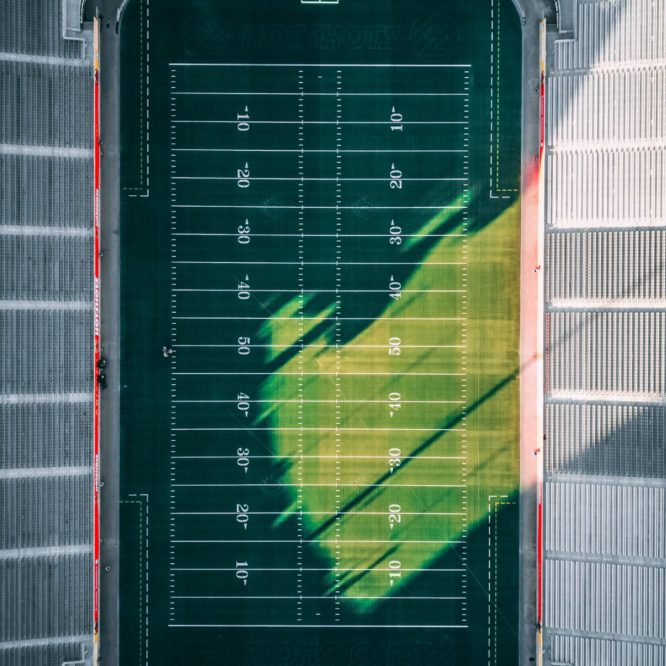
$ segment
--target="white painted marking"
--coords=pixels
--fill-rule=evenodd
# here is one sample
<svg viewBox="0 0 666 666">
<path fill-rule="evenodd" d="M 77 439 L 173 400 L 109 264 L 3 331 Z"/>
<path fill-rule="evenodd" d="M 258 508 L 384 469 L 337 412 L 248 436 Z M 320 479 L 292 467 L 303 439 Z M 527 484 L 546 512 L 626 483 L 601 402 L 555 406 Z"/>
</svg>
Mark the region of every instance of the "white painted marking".
<svg viewBox="0 0 666 666">
<path fill-rule="evenodd" d="M 224 372 L 178 372 L 172 373 L 176 376 L 232 376 L 236 377 L 247 376 L 269 376 L 273 377 L 282 376 L 297 376 L 302 373 L 296 372 L 270 371 L 260 372 Z M 304 372 L 303 376 L 357 376 L 364 377 L 379 376 L 396 377 L 396 372 Z M 408 377 L 447 377 L 464 376 L 464 373 L 434 373 L 420 372 L 422 373 L 409 372 Z"/>
<path fill-rule="evenodd" d="M 470 625 L 448 625 L 400 624 L 383 624 L 379 625 L 365 624 L 329 624 L 311 624 L 302 623 L 298 624 L 169 624 L 168 628 L 272 628 L 296 628 L 319 629 L 415 629 L 423 630 L 428 629 L 468 629 Z"/>
<path fill-rule="evenodd" d="M 273 405 L 282 404 L 320 404 L 343 403 L 358 404 L 358 400 L 332 399 L 300 399 L 261 399 L 247 400 L 248 404 L 269 404 Z M 214 399 L 194 400 L 181 399 L 173 401 L 176 403 L 187 404 L 237 404 L 237 400 Z M 406 400 L 402 399 L 400 404 L 465 404 L 464 400 Z M 386 400 L 370 400 L 364 399 L 363 404 L 386 404 Z M 198 374 L 228 374 L 236 376 L 236 373 L 176 373 L 185 375 Z M 374 373 L 341 373 L 341 377 L 347 374 L 357 374 L 360 376 L 372 375 Z M 322 373 L 295 373 L 298 374 L 317 376 Z M 396 374 L 382 373 L 377 373 L 382 375 L 393 376 Z M 465 376 L 461 373 L 453 376 Z M 405 376 L 412 376 L 411 373 Z M 377 458 L 384 458 L 381 455 Z M 354 456 L 361 458 L 364 456 Z M 284 373 L 287 374 L 296 374 L 294 373 Z M 240 373 L 241 376 L 246 373 Z"/>
<path fill-rule="evenodd" d="M 223 455 L 215 456 L 182 455 L 173 457 L 176 459 L 190 460 L 209 459 L 217 459 L 236 460 L 238 456 L 227 456 Z M 402 458 L 404 460 L 461 460 L 465 457 L 457 456 L 420 456 L 415 457 L 410 455 Z M 365 460 L 371 459 L 374 460 L 386 460 L 388 456 L 356 455 L 341 455 L 337 457 L 342 459 Z M 303 459 L 335 459 L 336 455 L 319 454 L 321 455 L 303 455 Z M 269 456 L 253 455 L 253 459 L 277 460 L 281 458 L 276 455 Z M 322 512 L 322 515 L 330 515 L 330 512 Z M 276 515 L 283 515 L 284 512 L 277 512 Z M 219 512 L 209 512 L 214 516 Z M 452 512 L 452 514 L 441 514 L 444 515 L 459 515 Z M 314 516 L 319 512 L 312 512 Z M 384 511 L 379 515 L 385 515 Z M 263 512 L 254 512 L 260 514 Z"/>
<path fill-rule="evenodd" d="M 181 544 L 266 544 L 286 543 L 290 544 L 298 542 L 298 539 L 285 539 L 253 540 L 226 540 L 175 540 L 174 543 Z M 460 540 L 402 540 L 398 539 L 376 540 L 366 540 L 360 539 L 358 540 L 341 540 L 338 542 L 345 543 L 356 544 L 360 543 L 389 544 L 441 544 L 454 545 L 462 543 Z M 320 543 L 333 540 L 333 538 L 328 539 L 324 538 L 318 538 L 310 541 L 314 541 Z M 413 484 L 404 487 L 414 487 Z M 440 487 L 452 487 L 450 486 L 437 486 Z M 282 484 L 273 484 L 279 486 Z"/>
<path fill-rule="evenodd" d="M 390 92 L 378 92 L 332 93 L 314 92 L 308 93 L 292 92 L 270 91 L 241 91 L 237 92 L 227 91 L 183 91 L 173 93 L 174 95 L 209 96 L 275 96 L 300 97 L 304 96 L 317 97 L 420 97 L 459 97 L 466 96 L 466 93 L 437 93 L 415 92 L 408 93 Z"/>
<path fill-rule="evenodd" d="M 257 177 L 253 176 L 252 181 L 285 182 L 352 182 L 356 183 L 361 182 L 386 182 L 387 178 L 354 178 L 332 177 Z M 211 176 L 178 176 L 173 180 L 202 181 L 237 181 L 237 177 Z M 402 182 L 465 182 L 467 178 L 402 178 Z"/>
<path fill-rule="evenodd" d="M 305 125 L 376 125 L 385 126 L 387 121 L 364 121 L 360 120 L 348 121 L 325 121 L 321 120 L 317 121 L 309 120 L 253 120 L 252 125 L 296 125 L 300 126 Z M 237 125 L 238 121 L 234 120 L 224 120 L 222 119 L 214 120 L 184 119 L 173 121 L 177 124 L 230 124 Z M 407 125 L 466 125 L 467 121 L 404 121 L 400 124 Z M 296 94 L 300 96 L 300 93 L 293 93 Z"/>
<path fill-rule="evenodd" d="M 306 206 L 302 207 L 297 205 L 236 205 L 220 204 L 214 205 L 192 204 L 176 204 L 171 207 L 179 209 L 233 209 L 286 210 L 395 210 L 464 210 L 466 206 L 450 206 L 446 205 L 424 206 L 399 206 L 395 205 L 387 206 L 338 206 L 334 205 L 324 206 Z"/>
<path fill-rule="evenodd" d="M 418 148 L 408 149 L 306 149 L 258 148 L 202 148 L 188 147 L 186 148 L 175 148 L 175 152 L 232 152 L 253 153 L 257 152 L 262 153 L 296 153 L 300 154 L 317 153 L 338 154 L 343 153 L 380 154 L 384 154 L 388 153 L 393 154 L 399 153 L 416 154 L 430 154 L 451 153 L 462 154 L 467 152 L 467 149 L 422 149 Z"/>
<path fill-rule="evenodd" d="M 265 321 L 267 317 L 237 316 L 177 316 L 172 319 L 181 320 L 208 320 L 213 321 L 217 320 L 224 321 Z M 464 317 L 385 317 L 384 321 L 434 321 L 438 322 L 445 321 L 465 321 Z M 337 317 L 338 320 L 345 321 L 377 321 L 376 317 Z M 330 317 L 304 317 L 304 321 L 314 321 L 318 322 L 331 321 L 336 321 L 336 316 Z M 293 317 L 283 317 L 273 316 L 270 321 L 293 321 Z"/>
<path fill-rule="evenodd" d="M 310 599 L 322 600 L 322 596 L 277 596 L 249 595 L 236 596 L 228 595 L 217 595 L 215 596 L 175 596 L 174 599 L 187 600 L 273 600 L 283 600 Z M 356 596 L 347 595 L 339 597 L 341 601 L 362 600 L 373 600 L 392 601 L 399 600 L 420 601 L 424 600 L 433 601 L 459 601 L 464 597 L 424 596 L 399 596 L 395 595 L 387 596 Z"/>
<path fill-rule="evenodd" d="M 411 345 L 401 344 L 401 349 L 465 349 L 467 345 Z M 237 349 L 238 345 L 234 344 L 177 344 L 173 347 L 180 348 L 230 348 Z M 283 349 L 299 348 L 299 343 L 289 344 L 257 344 L 253 343 L 252 346 L 258 348 Z M 367 345 L 351 343 L 345 346 L 347 350 L 360 349 L 379 349 L 386 350 L 388 345 Z M 313 343 L 307 345 L 308 349 L 333 349 L 336 345 L 321 344 Z"/>
<path fill-rule="evenodd" d="M 180 427 L 171 428 L 175 432 L 246 432 L 250 431 L 267 432 L 292 432 L 302 429 L 298 427 L 244 427 L 194 427 L 190 428 Z M 338 430 L 354 432 L 422 432 L 433 433 L 442 432 L 464 432 L 463 428 L 404 428 L 362 427 L 340 427 Z M 322 432 L 335 431 L 336 427 L 317 426 L 319 427 L 303 427 L 302 431 Z"/>
<path fill-rule="evenodd" d="M 170 62 L 169 65 L 176 67 L 180 66 L 199 67 L 262 67 L 277 68 L 282 67 L 286 68 L 305 67 L 323 68 L 327 67 L 348 68 L 436 68 L 444 69 L 451 68 L 457 69 L 460 68 L 470 68 L 471 64 L 437 64 L 385 63 L 346 63 L 342 64 L 324 63 L 232 63 L 200 63 Z"/>
<path fill-rule="evenodd" d="M 237 512 L 175 512 L 174 515 L 187 516 L 216 516 L 220 515 L 231 516 L 236 516 Z M 461 516 L 465 513 L 447 512 L 401 512 L 401 515 L 424 516 Z M 276 512 L 261 512 L 253 511 L 251 515 L 255 516 L 259 515 L 272 516 L 299 515 L 302 512 L 298 511 Z M 358 517 L 367 516 L 385 516 L 387 512 L 375 512 L 363 510 L 362 514 L 354 514 Z M 331 512 L 302 511 L 303 515 L 324 516 L 330 516 Z M 381 569 L 366 569 L 369 570 L 383 570 Z M 246 484 L 239 484 L 239 487 L 244 485 Z M 359 570 L 367 570 L 365 569 L 356 569 Z M 334 458 L 336 456 L 328 456 Z M 252 570 L 258 570 L 253 568 Z"/>
<path fill-rule="evenodd" d="M 383 294 L 387 293 L 387 289 L 252 289 L 252 294 Z M 400 293 L 404 295 L 411 294 L 465 294 L 465 289 L 403 289 Z M 234 294 L 238 292 L 238 289 L 190 289 L 185 288 L 173 290 L 179 293 L 189 293 L 206 294 L 210 293 L 221 294 Z M 299 265 L 307 265 L 307 262 L 298 262 Z"/>
<path fill-rule="evenodd" d="M 257 572 L 292 572 L 301 570 L 305 572 L 330 572 L 330 568 L 301 567 L 295 568 L 278 568 L 280 567 L 270 568 L 252 567 L 250 571 Z M 447 568 L 401 568 L 401 571 L 409 572 L 432 573 L 462 573 L 465 569 Z M 198 572 L 209 572 L 236 571 L 236 568 L 176 568 L 175 571 Z M 387 572 L 394 571 L 394 569 L 378 567 L 372 568 L 356 567 L 358 568 L 345 568 L 341 567 L 340 572 L 357 572 L 376 571 Z"/>
</svg>

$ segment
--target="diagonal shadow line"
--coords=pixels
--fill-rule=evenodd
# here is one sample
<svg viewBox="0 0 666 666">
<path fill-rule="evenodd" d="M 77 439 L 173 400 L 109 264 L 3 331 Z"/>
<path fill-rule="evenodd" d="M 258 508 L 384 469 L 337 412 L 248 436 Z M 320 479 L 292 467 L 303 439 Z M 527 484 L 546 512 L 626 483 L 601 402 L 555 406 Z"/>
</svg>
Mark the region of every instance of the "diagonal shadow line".
<svg viewBox="0 0 666 666">
<path fill-rule="evenodd" d="M 282 367 L 286 365 L 299 355 L 302 351 L 325 333 L 328 329 L 333 327 L 335 324 L 328 319 L 325 319 L 317 324 L 304 335 L 301 342 L 297 341 L 289 348 L 282 352 L 267 364 L 269 372 L 276 372 Z"/>
<path fill-rule="evenodd" d="M 338 593 L 343 594 L 375 569 L 383 561 L 395 553 L 399 548 L 400 545 L 396 544 L 385 551 L 377 558 L 364 570 L 358 573 L 354 577 L 350 574 L 343 578 L 338 589 L 337 590 Z M 333 587 L 332 592 L 336 591 Z"/>
<path fill-rule="evenodd" d="M 307 536 L 308 540 L 314 540 L 331 527 L 342 516 L 348 513 L 378 490 L 381 485 L 401 472 L 414 460 L 439 439 L 442 435 L 456 426 L 467 416 L 476 410 L 519 376 L 520 370 L 516 369 L 505 377 L 474 401 L 454 415 L 446 419 L 436 433 L 428 438 L 393 472 L 387 471 L 372 484 L 368 486 L 360 493 L 347 502 L 341 509 L 326 520 L 314 531 Z"/>
</svg>

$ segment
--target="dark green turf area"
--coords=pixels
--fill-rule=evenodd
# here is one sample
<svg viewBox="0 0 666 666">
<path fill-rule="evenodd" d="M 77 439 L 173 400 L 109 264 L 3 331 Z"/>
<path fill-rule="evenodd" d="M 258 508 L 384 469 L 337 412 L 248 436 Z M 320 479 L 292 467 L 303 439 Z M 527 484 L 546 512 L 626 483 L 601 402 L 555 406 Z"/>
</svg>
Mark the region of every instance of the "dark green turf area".
<svg viewBox="0 0 666 666">
<path fill-rule="evenodd" d="M 518 307 L 520 128 L 520 23 L 510 0 L 434 3 L 377 0 L 331 3 L 131 0 L 121 26 L 121 310 L 122 314 L 120 664 L 515 664 L 518 655 Z"/>
</svg>

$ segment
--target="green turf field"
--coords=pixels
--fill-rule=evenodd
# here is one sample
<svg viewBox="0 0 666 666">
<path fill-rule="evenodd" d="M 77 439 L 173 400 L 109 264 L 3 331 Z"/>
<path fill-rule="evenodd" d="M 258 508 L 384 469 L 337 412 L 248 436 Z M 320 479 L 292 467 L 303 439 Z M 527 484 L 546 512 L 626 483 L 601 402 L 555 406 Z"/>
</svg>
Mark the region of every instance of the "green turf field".
<svg viewBox="0 0 666 666">
<path fill-rule="evenodd" d="M 250 2 L 132 0 L 122 24 L 122 221 L 121 664 L 515 664 L 517 657 L 518 581 L 518 315 L 520 124 L 520 25 L 510 0 L 393 3 L 386 0 L 319 2 L 254 0 Z"/>
</svg>

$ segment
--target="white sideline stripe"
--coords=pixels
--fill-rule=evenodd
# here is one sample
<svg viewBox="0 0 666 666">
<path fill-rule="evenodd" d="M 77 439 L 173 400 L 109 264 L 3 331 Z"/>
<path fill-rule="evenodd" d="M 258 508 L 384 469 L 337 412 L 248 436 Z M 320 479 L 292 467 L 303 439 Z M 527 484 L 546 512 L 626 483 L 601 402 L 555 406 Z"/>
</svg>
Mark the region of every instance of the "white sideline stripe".
<svg viewBox="0 0 666 666">
<path fill-rule="evenodd" d="M 178 348 L 237 348 L 238 344 L 174 344 L 173 347 Z M 403 349 L 465 349 L 466 345 L 401 345 Z M 277 344 L 273 345 L 267 344 L 254 344 L 253 346 L 259 348 L 290 349 L 295 348 L 299 348 L 299 342 L 289 344 Z M 350 344 L 345 346 L 346 350 L 363 349 L 387 349 L 387 345 L 374 345 Z M 336 345 L 322 344 L 307 344 L 308 349 L 334 349 Z"/>
<path fill-rule="evenodd" d="M 17 53 L 0 52 L 0 62 L 13 62 L 34 64 L 60 66 L 81 67 L 86 67 L 90 65 L 87 61 L 79 59 L 67 58 L 48 56 Z"/>
<path fill-rule="evenodd" d="M 666 395 L 650 393 L 628 392 L 594 391 L 590 390 L 576 391 L 572 390 L 554 390 L 547 393 L 547 402 L 566 402 L 595 403 L 600 402 L 630 404 L 666 404 Z"/>
<path fill-rule="evenodd" d="M 375 63 L 348 63 L 344 64 L 322 63 L 214 63 L 198 63 L 170 62 L 169 66 L 220 67 L 282 67 L 287 68 L 310 67 L 320 68 L 323 67 L 354 68 L 358 67 L 365 68 L 371 67 L 376 68 L 467 68 L 472 66 L 469 64 L 419 64 Z"/>
<path fill-rule="evenodd" d="M 207 320 L 211 321 L 220 320 L 225 321 L 229 320 L 234 321 L 266 321 L 267 317 L 241 316 L 176 316 L 172 319 L 179 320 Z M 466 321 L 465 317 L 390 317 L 390 321 L 432 321 L 436 322 L 447 321 Z M 314 321 L 318 322 L 331 321 L 377 321 L 377 319 L 372 317 L 337 317 L 333 316 L 327 317 L 318 317 L 303 317 L 303 321 Z M 271 316 L 270 321 L 294 321 L 294 317 L 285 317 Z"/>
<path fill-rule="evenodd" d="M 310 293 L 314 294 L 331 293 L 349 293 L 351 294 L 386 293 L 387 289 L 292 289 L 253 289 L 253 293 L 278 293 L 283 294 L 292 293 L 301 294 Z M 466 293 L 466 290 L 445 289 L 416 290 L 406 289 L 401 291 L 402 295 L 409 294 L 441 294 Z M 177 293 L 236 293 L 237 289 L 179 288 L 172 290 Z M 176 263 L 198 264 L 203 263 L 208 264 L 239 263 L 241 262 L 178 262 Z M 460 265 L 454 262 L 449 262 L 445 263 L 428 263 L 427 266 L 440 265 Z M 313 265 L 313 262 L 306 262 L 300 265 Z M 348 262 L 348 265 L 363 265 L 359 263 L 354 263 Z M 364 265 L 389 265 L 387 264 L 362 264 Z M 335 262 L 329 262 L 325 265 L 335 265 Z M 339 265 L 345 265 L 342 261 Z M 268 264 L 274 263 L 272 262 L 265 262 Z M 284 262 L 274 262 L 282 264 Z M 422 261 L 418 263 L 424 265 Z M 320 262 L 314 262 L 315 265 Z"/>
<path fill-rule="evenodd" d="M 433 153 L 456 153 L 458 154 L 467 153 L 467 149 L 421 149 L 417 148 L 407 149 L 316 149 L 254 148 L 217 148 L 187 147 L 185 148 L 174 148 L 173 152 L 235 152 L 250 153 L 254 152 L 265 153 L 296 153 L 300 154 L 315 153 L 327 153 L 336 154 L 347 153 L 378 154 L 389 153 L 393 154 L 400 153 L 420 154 Z"/>
<path fill-rule="evenodd" d="M 92 554 L 92 545 L 88 544 L 77 544 L 79 545 L 27 548 L 5 549 L 0 551 L 0 561 L 5 560 L 12 560 L 28 558 L 59 557 L 64 557 Z"/>
<path fill-rule="evenodd" d="M 420 630 L 427 629 L 468 629 L 470 625 L 437 625 L 411 624 L 384 624 L 380 625 L 332 624 L 328 625 L 320 624 L 310 624 L 302 623 L 300 624 L 172 624 L 166 625 L 170 628 L 268 628 L 272 629 L 281 628 L 316 629 L 416 629 Z"/>
<path fill-rule="evenodd" d="M 236 544 L 240 543 L 257 544 L 280 543 L 299 543 L 301 539 L 273 539 L 267 540 L 257 539 L 253 540 L 231 539 L 222 539 L 220 540 L 174 540 L 173 543 L 180 544 Z M 465 543 L 461 540 L 413 540 L 391 539 L 365 540 L 361 539 L 338 539 L 338 543 L 348 543 L 352 544 L 357 543 L 392 544 L 406 544 L 410 543 L 421 544 L 451 544 L 455 545 Z M 322 541 L 330 541 L 335 540 L 335 537 L 331 537 Z M 309 539 L 310 542 L 314 542 L 314 539 Z M 334 483 L 329 487 L 335 487 Z M 273 484 L 277 487 L 280 484 Z"/>
<path fill-rule="evenodd" d="M 83 228 L 53 227 L 32 225 L 0 225 L 0 236 L 8 235 L 11 236 L 46 236 L 69 237 L 93 237 L 93 229 Z"/>
<path fill-rule="evenodd" d="M 401 571 L 405 572 L 434 573 L 463 573 L 466 569 L 450 568 L 409 568 L 401 567 Z M 204 572 L 217 572 L 222 571 L 235 572 L 237 568 L 209 567 L 202 567 L 198 568 L 188 567 L 175 567 L 173 571 Z M 301 570 L 301 567 L 251 567 L 250 570 L 254 572 L 292 572 Z M 369 568 L 365 567 L 346 568 L 340 567 L 339 572 L 355 572 L 378 571 L 389 572 L 395 570 L 390 568 L 382 567 Z M 323 572 L 330 572 L 330 568 L 312 567 L 303 567 L 302 571 Z M 386 515 L 386 512 L 377 512 L 376 515 Z M 273 515 L 283 515 L 281 512 L 277 512 Z M 234 511 L 228 515 L 237 515 Z M 331 515 L 327 512 L 322 515 Z M 317 597 L 319 600 L 323 597 Z"/>
<path fill-rule="evenodd" d="M 202 488 L 273 487 L 313 487 L 334 488 L 341 487 L 358 488 L 358 483 L 341 483 L 334 483 L 240 483 L 203 483 L 173 484 L 174 488 Z M 417 484 L 413 483 L 399 484 L 391 483 L 390 488 L 409 488 L 413 489 L 432 488 L 440 489 L 447 488 L 465 489 L 466 485 L 452 484 Z M 405 541 L 409 543 L 462 543 L 457 541 Z M 348 542 L 371 543 L 390 543 L 396 541 L 379 541 L 351 540 Z M 217 543 L 218 541 L 175 541 L 175 543 Z M 364 488 L 371 487 L 385 487 L 385 483 L 375 483 L 371 484 L 364 484 Z M 269 542 L 297 543 L 299 540 L 270 540 Z M 230 543 L 236 543 L 238 540 L 231 540 Z M 263 543 L 262 539 L 254 542 Z"/>
<path fill-rule="evenodd" d="M 84 148 L 63 147 L 30 145 L 6 144 L 0 144 L 0 155 L 14 155 L 27 156 L 50 157 L 81 158 L 92 158 L 93 154 L 92 149 Z"/>
<path fill-rule="evenodd" d="M 465 432 L 465 428 L 427 428 L 401 427 L 397 428 L 381 427 L 326 427 L 322 426 L 308 427 L 266 427 L 242 426 L 235 427 L 189 427 L 191 428 L 178 427 L 172 428 L 172 432 L 212 432 L 231 431 L 286 432 L 298 431 L 335 432 L 339 431 L 358 432 L 426 432 L 430 433 L 441 432 Z"/>
<path fill-rule="evenodd" d="M 338 205 L 322 206 L 277 205 L 273 206 L 269 205 L 228 205 L 220 204 L 216 205 L 192 204 L 174 204 L 171 208 L 182 209 L 262 209 L 285 210 L 439 210 L 465 210 L 467 206 L 449 206 L 445 205 L 433 206 L 343 206 Z"/>
<path fill-rule="evenodd" d="M 237 456 L 214 455 L 210 456 L 186 455 L 175 455 L 173 459 L 188 460 L 236 460 Z M 465 460 L 465 456 L 416 456 L 411 455 L 403 457 L 403 460 L 409 459 L 422 461 L 429 460 Z M 385 460 L 387 456 L 359 455 L 339 455 L 337 458 L 355 460 Z M 174 515 L 236 515 L 236 512 L 174 512 Z M 335 455 L 330 455 L 323 454 L 319 455 L 303 455 L 304 459 L 320 460 L 325 459 L 337 459 Z M 289 512 L 262 512 L 254 511 L 253 515 L 283 515 Z M 429 512 L 423 515 L 467 515 L 464 513 L 448 512 L 440 513 Z M 268 460 L 275 461 L 277 456 L 268 456 L 254 455 L 254 459 Z M 330 511 L 322 512 L 308 512 L 304 511 L 303 514 L 314 515 L 330 515 Z M 363 515 L 375 515 L 370 512 L 363 511 Z M 378 512 L 376 515 L 386 515 L 385 512 Z M 416 513 L 411 515 L 421 515 Z"/>
<path fill-rule="evenodd" d="M 279 595 L 274 596 L 262 595 L 244 595 L 240 596 L 230 595 L 196 595 L 192 596 L 174 596 L 173 599 L 182 600 L 271 600 L 296 600 L 298 599 L 321 600 L 322 596 L 290 595 Z M 400 600 L 421 601 L 425 600 L 432 601 L 458 601 L 466 599 L 467 597 L 449 596 L 357 596 L 346 596 L 340 597 L 340 601 L 371 600 L 375 600 L 380 599 L 384 601 Z M 332 596 L 328 599 L 334 599 Z"/>
<path fill-rule="evenodd" d="M 387 234 L 321 234 L 305 233 L 303 237 L 308 238 L 386 238 Z M 230 237 L 236 237 L 238 233 L 204 232 L 175 232 L 173 236 Z M 445 234 L 402 234 L 403 237 L 424 238 L 463 238 L 466 234 L 457 234 L 453 233 Z M 285 238 L 289 237 L 298 238 L 302 237 L 300 233 L 255 233 L 254 237 L 279 238 Z"/>
<path fill-rule="evenodd" d="M 252 125 L 331 125 L 335 126 L 340 125 L 387 125 L 387 120 L 371 121 L 365 121 L 361 120 L 351 121 L 316 121 L 312 120 L 308 121 L 292 120 L 251 120 Z M 174 124 L 230 124 L 237 125 L 239 120 L 228 120 L 220 119 L 216 120 L 184 119 L 182 120 L 174 120 Z M 402 121 L 401 125 L 465 125 L 467 121 Z M 300 92 L 295 94 L 300 96 Z M 345 179 L 348 180 L 356 180 L 354 179 Z"/>
<path fill-rule="evenodd" d="M 289 399 L 275 400 L 249 399 L 245 401 L 251 404 L 327 404 L 343 403 L 358 404 L 358 400 L 350 399 Z M 181 404 L 237 404 L 238 400 L 216 399 L 175 399 L 172 403 Z M 401 400 L 401 404 L 465 404 L 464 400 Z M 371 399 L 362 401 L 366 404 L 386 404 L 387 400 L 373 400 Z M 384 459 L 386 456 L 377 456 L 376 459 Z M 351 456 L 355 458 L 361 457 L 365 458 L 368 456 Z M 203 374 L 201 373 L 179 373 L 182 374 Z M 325 455 L 321 455 L 316 458 L 325 457 Z M 219 374 L 217 373 L 204 373 L 207 374 Z M 231 373 L 218 373 L 221 374 L 233 374 Z M 274 455 L 269 458 L 273 459 Z M 234 456 L 229 457 L 234 459 Z"/>
<path fill-rule="evenodd" d="M 387 182 L 388 178 L 371 178 L 317 177 L 257 177 L 253 176 L 251 180 L 258 181 L 283 182 L 288 181 L 297 182 Z M 174 176 L 172 180 L 217 181 L 237 181 L 237 177 L 229 176 Z M 466 178 L 406 178 L 402 178 L 403 182 L 464 182 Z"/>
<path fill-rule="evenodd" d="M 92 310 L 93 306 L 92 300 L 76 300 L 68 301 L 46 300 L 0 300 L 0 311 L 4 310 L 23 311 L 45 310 L 58 311 L 79 311 Z"/>
<path fill-rule="evenodd" d="M 175 376 L 271 376 L 355 376 L 368 377 L 372 376 L 391 377 L 395 377 L 396 372 L 305 372 L 285 372 L 279 371 L 245 372 L 224 371 L 214 372 L 194 372 L 183 371 L 171 373 Z M 432 372 L 408 372 L 401 375 L 405 378 L 414 377 L 441 377 L 466 376 L 466 373 L 450 373 L 444 372 L 440 373 Z"/>
<path fill-rule="evenodd" d="M 426 262 L 422 261 L 244 261 L 240 260 L 236 261 L 200 261 L 193 259 L 181 259 L 178 261 L 174 261 L 173 264 L 204 264 L 215 265 L 217 264 L 234 266 L 240 264 L 247 266 L 466 266 L 468 262 L 462 261 L 430 261 Z"/>
<path fill-rule="evenodd" d="M 232 91 L 227 92 L 213 91 L 179 91 L 171 94 L 182 96 L 186 95 L 203 96 L 277 96 L 300 97 L 395 97 L 439 97 L 466 96 L 466 93 L 438 93 L 416 92 L 403 93 L 395 92 L 350 92 L 346 93 L 328 92 L 302 92 L 260 91 L 240 91 L 236 92 Z"/>
<path fill-rule="evenodd" d="M 65 476 L 86 476 L 92 472 L 92 467 L 88 466 L 64 466 L 62 467 L 30 468 L 22 468 L 0 469 L 0 480 L 14 479 L 33 478 L 62 477 Z"/>
<path fill-rule="evenodd" d="M 238 512 L 232 511 L 227 512 L 173 512 L 173 515 L 180 516 L 218 516 L 222 515 L 229 516 L 236 516 Z M 462 516 L 467 515 L 463 512 L 401 512 L 401 515 L 426 516 Z M 295 515 L 299 515 L 301 511 L 274 512 L 269 512 L 253 511 L 251 515 L 272 516 Z M 387 512 L 383 511 L 372 512 L 363 510 L 362 514 L 356 514 L 363 516 L 385 516 Z M 303 515 L 312 515 L 329 516 L 332 514 L 327 511 L 303 511 Z M 377 570 L 384 570 L 389 571 L 392 569 L 355 569 L 364 571 Z M 218 569 L 221 570 L 235 571 L 235 569 Z M 253 571 L 262 570 L 252 567 Z M 323 571 L 328 571 L 331 569 L 320 569 Z M 294 569 L 280 569 L 283 570 L 296 570 Z M 329 456 L 329 458 L 335 458 L 335 456 Z M 415 571 L 422 571 L 420 568 Z M 432 572 L 432 569 L 427 570 Z M 400 569 L 404 571 L 407 569 Z"/>
<path fill-rule="evenodd" d="M 31 394 L 0 394 L 0 405 L 42 404 L 79 403 L 93 402 L 93 394 L 92 393 L 65 393 Z"/>
</svg>

